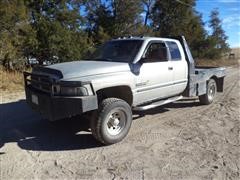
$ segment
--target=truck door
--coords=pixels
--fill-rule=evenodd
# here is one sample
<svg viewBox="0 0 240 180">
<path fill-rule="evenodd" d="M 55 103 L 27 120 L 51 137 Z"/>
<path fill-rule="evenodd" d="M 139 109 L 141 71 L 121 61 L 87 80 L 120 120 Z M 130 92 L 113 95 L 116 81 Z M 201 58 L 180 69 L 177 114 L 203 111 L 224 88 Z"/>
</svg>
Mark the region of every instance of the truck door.
<svg viewBox="0 0 240 180">
<path fill-rule="evenodd" d="M 175 94 L 179 94 L 183 92 L 187 85 L 187 82 L 188 66 L 186 61 L 182 54 L 184 54 L 183 50 L 181 47 L 181 45 L 173 41 L 166 41 L 170 54 L 170 61 L 173 74 L 173 80 L 172 93 Z"/>
<path fill-rule="evenodd" d="M 137 75 L 136 76 L 136 92 L 135 101 L 138 103 L 142 103 L 153 100 L 168 97 L 172 95 L 173 77 L 173 70 L 169 60 L 169 56 L 168 53 L 167 48 L 164 42 L 158 41 L 154 41 L 149 43 L 145 51 L 142 59 L 140 62 L 141 65 L 139 74 Z"/>
</svg>

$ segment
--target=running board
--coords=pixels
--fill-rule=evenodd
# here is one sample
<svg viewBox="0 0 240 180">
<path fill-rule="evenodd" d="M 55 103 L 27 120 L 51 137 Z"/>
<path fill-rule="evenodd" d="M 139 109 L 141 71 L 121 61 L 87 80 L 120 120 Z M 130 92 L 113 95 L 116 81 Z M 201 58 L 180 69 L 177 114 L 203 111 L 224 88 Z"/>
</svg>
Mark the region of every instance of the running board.
<svg viewBox="0 0 240 180">
<path fill-rule="evenodd" d="M 148 105 L 142 106 L 133 107 L 133 110 L 138 111 L 142 111 L 150 109 L 163 105 L 176 101 L 182 99 L 183 96 L 175 96 L 177 97 L 172 97 L 167 99 L 158 101 Z"/>
</svg>

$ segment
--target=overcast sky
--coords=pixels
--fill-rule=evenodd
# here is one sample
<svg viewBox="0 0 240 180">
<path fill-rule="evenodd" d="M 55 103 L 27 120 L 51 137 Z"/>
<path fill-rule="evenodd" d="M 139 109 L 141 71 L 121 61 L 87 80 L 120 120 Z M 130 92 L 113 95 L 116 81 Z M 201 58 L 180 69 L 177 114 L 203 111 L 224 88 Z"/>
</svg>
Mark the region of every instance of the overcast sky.
<svg viewBox="0 0 240 180">
<path fill-rule="evenodd" d="M 228 38 L 228 43 L 229 43 L 231 47 L 240 47 L 240 0 L 197 0 L 197 4 L 196 8 L 198 12 L 202 13 L 203 17 L 203 21 L 208 23 L 210 13 L 214 8 L 218 8 L 220 14 L 220 18 L 222 21 L 222 26 L 226 33 L 229 39 Z M 206 23 L 205 27 L 209 32 L 209 28 Z"/>
</svg>

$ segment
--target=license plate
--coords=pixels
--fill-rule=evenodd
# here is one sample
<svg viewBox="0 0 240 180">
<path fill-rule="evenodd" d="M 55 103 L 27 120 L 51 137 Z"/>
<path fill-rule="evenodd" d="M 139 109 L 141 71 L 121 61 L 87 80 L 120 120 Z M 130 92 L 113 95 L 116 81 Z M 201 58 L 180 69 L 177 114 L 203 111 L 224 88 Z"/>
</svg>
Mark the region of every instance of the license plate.
<svg viewBox="0 0 240 180">
<path fill-rule="evenodd" d="M 37 105 L 38 105 L 38 96 L 37 96 L 33 94 L 32 95 L 32 102 Z"/>
</svg>

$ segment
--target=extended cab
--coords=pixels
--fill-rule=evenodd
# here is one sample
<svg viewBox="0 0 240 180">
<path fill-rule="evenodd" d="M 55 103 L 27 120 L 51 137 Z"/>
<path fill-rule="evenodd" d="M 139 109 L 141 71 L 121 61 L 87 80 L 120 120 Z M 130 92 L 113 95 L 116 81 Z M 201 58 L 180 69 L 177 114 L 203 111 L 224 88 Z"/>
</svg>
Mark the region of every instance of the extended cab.
<svg viewBox="0 0 240 180">
<path fill-rule="evenodd" d="M 195 67 L 194 61 L 185 39 L 183 36 L 171 38 L 143 37 L 132 37 L 115 39 L 107 42 L 102 46 L 86 60 L 69 62 L 52 65 L 45 67 L 35 67 L 31 73 L 24 72 L 25 80 L 26 101 L 29 105 L 52 121 L 60 119 L 67 118 L 84 113 L 90 112 L 91 116 L 90 121 L 92 133 L 96 139 L 105 144 L 112 144 L 121 141 L 127 134 L 130 128 L 132 120 L 132 109 L 140 111 L 152 108 L 181 99 L 184 95 L 186 97 L 199 96 L 200 103 L 205 104 L 209 104 L 213 102 L 216 92 L 222 92 L 225 73 L 225 68 Z"/>
</svg>

